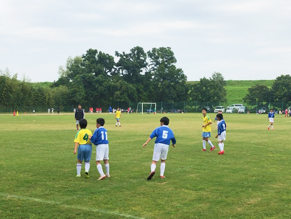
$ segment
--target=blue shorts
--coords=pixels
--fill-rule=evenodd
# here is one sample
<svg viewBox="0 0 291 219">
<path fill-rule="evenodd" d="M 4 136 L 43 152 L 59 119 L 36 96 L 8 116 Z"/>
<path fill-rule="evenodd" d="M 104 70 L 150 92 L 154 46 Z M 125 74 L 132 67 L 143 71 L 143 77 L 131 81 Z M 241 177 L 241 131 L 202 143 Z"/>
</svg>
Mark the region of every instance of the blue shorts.
<svg viewBox="0 0 291 219">
<path fill-rule="evenodd" d="M 90 162 L 91 158 L 92 150 L 92 145 L 88 144 L 84 145 L 79 145 L 77 159 L 81 161 L 85 160 L 85 162 Z"/>
<path fill-rule="evenodd" d="M 210 138 L 211 136 L 211 132 L 202 132 L 202 137 L 205 138 Z"/>
<path fill-rule="evenodd" d="M 117 120 L 118 123 L 120 120 L 120 118 L 115 119 Z"/>
</svg>

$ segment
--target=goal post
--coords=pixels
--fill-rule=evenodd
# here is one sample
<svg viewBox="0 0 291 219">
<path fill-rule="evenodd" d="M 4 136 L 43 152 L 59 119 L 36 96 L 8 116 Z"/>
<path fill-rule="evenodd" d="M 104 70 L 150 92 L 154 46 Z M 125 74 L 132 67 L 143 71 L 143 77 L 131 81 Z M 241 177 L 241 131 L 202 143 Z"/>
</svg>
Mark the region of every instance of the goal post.
<svg viewBox="0 0 291 219">
<path fill-rule="evenodd" d="M 144 111 L 145 108 L 147 112 L 148 109 L 149 111 L 149 113 L 157 111 L 156 110 L 156 103 L 152 102 L 140 102 L 137 104 L 137 108 L 136 112 L 138 113 L 139 111 L 142 115 Z"/>
</svg>

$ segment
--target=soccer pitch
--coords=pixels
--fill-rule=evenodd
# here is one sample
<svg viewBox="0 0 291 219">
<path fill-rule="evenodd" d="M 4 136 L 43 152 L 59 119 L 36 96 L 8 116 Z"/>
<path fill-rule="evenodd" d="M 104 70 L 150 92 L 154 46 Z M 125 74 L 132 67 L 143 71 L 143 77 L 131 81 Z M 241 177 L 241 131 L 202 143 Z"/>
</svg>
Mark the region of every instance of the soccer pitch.
<svg viewBox="0 0 291 219">
<path fill-rule="evenodd" d="M 93 148 L 89 180 L 84 178 L 84 164 L 82 165 L 82 178 L 76 178 L 76 157 L 73 153 L 74 149 L 75 123 L 73 114 L 58 115 L 20 115 L 16 117 L 9 115 L 1 115 L 0 132 L 1 145 L 0 160 L 1 175 L 0 180 L 0 218 L 137 218 L 290 218 L 291 186 L 290 161 L 291 153 L 290 132 L 291 118 L 285 118 L 281 115 L 276 115 L 274 131 L 267 131 L 268 120 L 266 115 L 255 115 L 223 114 L 227 125 L 227 138 L 225 144 L 225 155 L 219 157 L 216 136 L 216 123 L 212 124 L 212 141 L 217 148 L 211 153 L 207 144 L 207 152 L 202 152 L 202 114 L 164 114 L 170 118 L 169 127 L 174 131 L 177 141 L 176 148 L 170 147 L 165 173 L 166 179 L 159 179 L 159 162 L 157 166 L 157 173 L 150 182 L 146 180 L 150 170 L 154 141 L 150 142 L 146 148 L 141 147 L 154 129 L 159 126 L 159 120 L 163 115 L 143 114 L 124 114 L 121 120 L 122 128 L 115 127 L 114 114 L 86 114 L 89 129 L 94 132 L 96 119 L 101 115 L 106 121 L 105 127 L 108 131 L 110 166 L 111 177 L 97 182 L 99 176 L 95 163 L 96 148 Z M 208 114 L 214 121 L 215 114 Z"/>
</svg>

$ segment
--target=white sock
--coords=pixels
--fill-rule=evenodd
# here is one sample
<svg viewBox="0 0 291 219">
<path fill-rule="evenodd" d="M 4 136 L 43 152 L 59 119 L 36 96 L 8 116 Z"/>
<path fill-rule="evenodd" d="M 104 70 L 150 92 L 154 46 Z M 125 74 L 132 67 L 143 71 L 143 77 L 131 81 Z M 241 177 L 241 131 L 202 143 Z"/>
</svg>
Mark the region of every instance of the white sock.
<svg viewBox="0 0 291 219">
<path fill-rule="evenodd" d="M 98 173 L 99 171 L 100 176 L 104 176 L 105 175 L 103 171 L 102 166 L 103 165 L 99 164 L 97 166 Z"/>
<path fill-rule="evenodd" d="M 206 141 L 205 140 L 201 141 L 203 142 L 203 149 L 206 149 Z"/>
<path fill-rule="evenodd" d="M 267 126 L 270 127 L 272 125 Z"/>
<path fill-rule="evenodd" d="M 121 126 L 120 122 L 119 121 L 119 126 Z"/>
<path fill-rule="evenodd" d="M 116 127 L 118 123 L 116 121 Z"/>
<path fill-rule="evenodd" d="M 214 147 L 211 141 L 209 140 L 208 139 L 208 144 L 212 147 Z"/>
<path fill-rule="evenodd" d="M 90 168 L 90 162 L 85 162 L 85 172 L 89 172 Z"/>
<path fill-rule="evenodd" d="M 155 172 L 156 166 L 156 164 L 151 164 L 151 172 Z"/>
<path fill-rule="evenodd" d="M 220 151 L 223 151 L 223 143 L 219 143 L 218 146 L 219 144 Z"/>
<path fill-rule="evenodd" d="M 165 163 L 161 163 L 160 168 L 160 176 L 164 176 L 165 168 Z"/>
<path fill-rule="evenodd" d="M 109 175 L 109 163 L 107 163 L 106 165 L 105 163 L 106 174 Z"/>
<path fill-rule="evenodd" d="M 273 129 L 273 125 L 272 124 L 271 129 Z"/>
<path fill-rule="evenodd" d="M 81 175 L 81 170 L 82 164 L 78 163 L 77 164 L 77 169 L 76 167 L 77 171 L 77 175 Z"/>
</svg>

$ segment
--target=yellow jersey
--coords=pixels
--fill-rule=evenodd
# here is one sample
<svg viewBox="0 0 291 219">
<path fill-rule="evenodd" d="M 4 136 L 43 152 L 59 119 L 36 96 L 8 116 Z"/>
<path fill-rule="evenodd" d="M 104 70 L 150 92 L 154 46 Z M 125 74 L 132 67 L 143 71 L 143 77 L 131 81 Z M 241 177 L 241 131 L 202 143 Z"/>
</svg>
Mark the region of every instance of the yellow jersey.
<svg viewBox="0 0 291 219">
<path fill-rule="evenodd" d="M 206 114 L 204 118 L 203 116 L 203 125 L 205 125 L 209 123 L 210 122 L 212 122 L 209 116 L 207 115 Z M 211 126 L 209 125 L 205 127 L 203 127 L 203 132 L 211 132 Z"/>
<path fill-rule="evenodd" d="M 116 118 L 120 118 L 121 116 L 121 111 L 116 111 L 115 116 L 116 114 Z"/>
<path fill-rule="evenodd" d="M 76 144 L 76 142 L 80 144 L 80 145 L 91 144 L 91 142 L 89 138 L 90 134 L 92 137 L 92 132 L 90 130 L 86 129 L 80 129 L 82 130 L 78 131 L 75 137 L 74 143 L 75 142 Z"/>
</svg>

